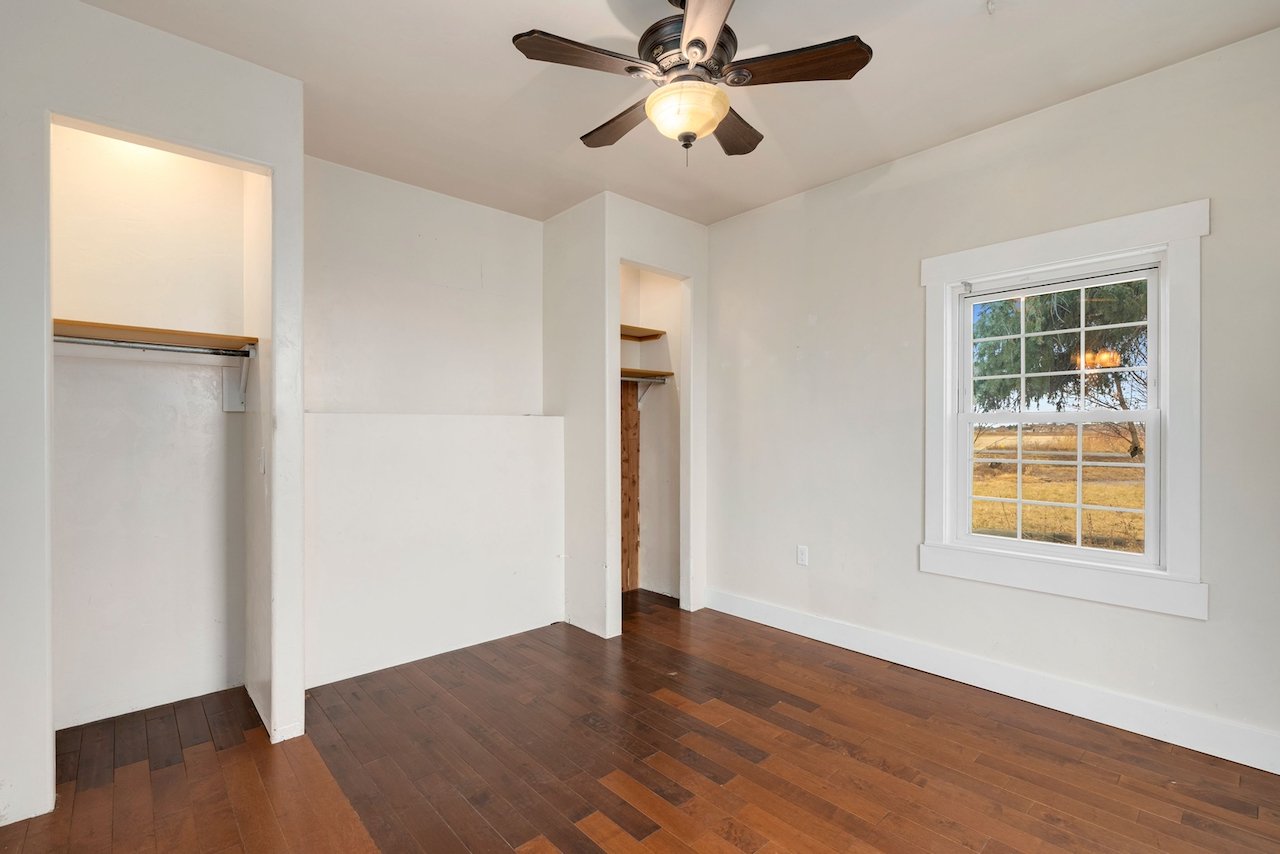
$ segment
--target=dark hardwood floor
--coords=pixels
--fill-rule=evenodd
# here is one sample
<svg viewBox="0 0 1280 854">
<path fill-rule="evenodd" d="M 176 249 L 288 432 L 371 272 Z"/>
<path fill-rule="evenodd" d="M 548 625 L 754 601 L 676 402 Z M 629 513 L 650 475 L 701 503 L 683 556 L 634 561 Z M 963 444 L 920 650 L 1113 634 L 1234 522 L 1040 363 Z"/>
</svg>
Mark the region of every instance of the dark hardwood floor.
<svg viewBox="0 0 1280 854">
<path fill-rule="evenodd" d="M 607 641 L 561 624 L 314 689 L 308 703 L 307 730 L 379 847 L 386 852 L 597 851 L 639 852 L 1016 851 L 1225 852 L 1280 851 L 1280 777 L 713 612 L 681 613 L 670 599 L 641 592 L 627 595 L 623 637 Z"/>
<path fill-rule="evenodd" d="M 0 828 L 0 854 L 44 854 L 48 852 L 138 852 L 377 851 L 371 840 L 307 736 L 273 747 L 244 688 L 238 688 L 59 731 L 56 740 L 57 803 L 53 813 Z"/>
<path fill-rule="evenodd" d="M 272 747 L 241 689 L 58 733 L 59 808 L 48 816 L 0 829 L 0 852 L 92 851 L 311 852 L 388 852 L 731 852 L 930 851 L 1280 852 L 1280 777 L 709 611 L 688 615 L 661 596 L 640 592 L 626 596 L 625 636 L 607 641 L 561 624 L 314 689 L 307 699 L 307 736 Z"/>
</svg>

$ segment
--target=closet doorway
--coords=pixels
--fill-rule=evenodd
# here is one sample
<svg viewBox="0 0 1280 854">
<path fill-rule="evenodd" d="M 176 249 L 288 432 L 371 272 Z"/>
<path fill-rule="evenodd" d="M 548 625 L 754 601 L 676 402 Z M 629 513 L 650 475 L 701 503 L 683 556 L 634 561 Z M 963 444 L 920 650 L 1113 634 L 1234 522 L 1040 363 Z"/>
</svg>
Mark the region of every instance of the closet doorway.
<svg viewBox="0 0 1280 854">
<path fill-rule="evenodd" d="M 680 365 L 685 336 L 685 284 L 681 281 L 638 266 L 621 265 L 621 437 L 621 591 L 624 595 L 644 591 L 678 599 L 680 595 L 681 502 L 680 497 Z"/>
<path fill-rule="evenodd" d="M 50 125 L 50 300 L 53 322 L 52 502 L 54 726 L 59 729 L 166 704 L 247 683 L 246 663 L 269 653 L 270 625 L 254 615 L 271 609 L 250 607 L 251 590 L 270 573 L 270 516 L 266 474 L 269 470 L 272 248 L 270 175 L 262 168 L 60 117 Z"/>
</svg>

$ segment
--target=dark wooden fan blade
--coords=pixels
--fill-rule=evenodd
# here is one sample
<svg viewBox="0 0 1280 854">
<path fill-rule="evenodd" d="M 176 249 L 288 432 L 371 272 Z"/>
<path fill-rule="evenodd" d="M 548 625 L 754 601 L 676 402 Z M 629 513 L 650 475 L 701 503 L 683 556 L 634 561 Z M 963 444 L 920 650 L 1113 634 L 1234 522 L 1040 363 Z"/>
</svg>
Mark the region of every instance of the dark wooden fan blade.
<svg viewBox="0 0 1280 854">
<path fill-rule="evenodd" d="M 513 44 L 529 59 L 561 64 L 631 76 L 646 77 L 660 74 L 658 67 L 652 63 L 536 30 L 513 36 Z"/>
<path fill-rule="evenodd" d="M 681 48 L 686 58 L 694 62 L 700 62 L 712 55 L 733 4 L 734 0 L 685 0 Z M 690 46 L 695 42 L 701 42 L 702 48 L 691 51 Z"/>
<path fill-rule="evenodd" d="M 645 103 L 647 99 L 642 99 L 619 114 L 581 137 L 581 141 L 588 147 L 597 148 L 608 146 L 617 142 L 646 119 Z"/>
<path fill-rule="evenodd" d="M 742 118 L 735 110 L 731 109 L 713 134 L 726 154 L 731 156 L 747 154 L 755 150 L 763 138 L 762 134 Z"/>
<path fill-rule="evenodd" d="M 872 59 L 872 50 L 856 35 L 841 39 L 805 48 L 729 63 L 722 72 L 725 83 L 731 86 L 740 86 L 821 80 L 850 79 Z"/>
</svg>

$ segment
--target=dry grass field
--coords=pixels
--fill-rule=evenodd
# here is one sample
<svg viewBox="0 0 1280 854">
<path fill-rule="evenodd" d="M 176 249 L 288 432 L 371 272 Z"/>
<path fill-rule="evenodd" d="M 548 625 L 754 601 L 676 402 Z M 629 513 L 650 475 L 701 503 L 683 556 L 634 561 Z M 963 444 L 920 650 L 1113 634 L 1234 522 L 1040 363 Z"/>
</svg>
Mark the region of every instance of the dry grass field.
<svg viewBox="0 0 1280 854">
<path fill-rule="evenodd" d="M 1144 551 L 1144 513 L 1122 510 L 1142 510 L 1145 505 L 1145 436 L 1140 424 L 1130 432 L 1129 425 L 1086 424 L 1081 442 L 1074 425 L 1040 425 L 1024 427 L 1022 442 L 1021 487 L 1023 500 L 1088 505 L 1116 510 L 1022 504 L 1022 539 L 1071 544 L 1077 544 L 1077 513 L 1080 513 L 1080 545 L 1129 552 Z M 973 485 L 972 532 L 991 536 L 1016 537 L 1018 529 L 1018 503 L 980 500 L 984 498 L 1017 499 L 1019 486 L 1018 435 L 1014 426 L 995 426 L 976 430 L 974 445 Z"/>
</svg>

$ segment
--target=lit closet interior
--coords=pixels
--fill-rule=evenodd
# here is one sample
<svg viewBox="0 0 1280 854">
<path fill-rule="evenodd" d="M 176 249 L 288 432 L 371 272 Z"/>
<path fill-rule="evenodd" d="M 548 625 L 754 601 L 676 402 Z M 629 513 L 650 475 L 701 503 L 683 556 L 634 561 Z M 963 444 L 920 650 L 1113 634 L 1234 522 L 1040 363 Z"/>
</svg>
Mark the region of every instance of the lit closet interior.
<svg viewBox="0 0 1280 854">
<path fill-rule="evenodd" d="M 684 305 L 685 287 L 682 281 L 639 267 L 623 263 L 620 276 L 621 361 L 622 561 L 622 593 L 642 590 L 680 598 L 680 366 L 685 334 Z"/>
<path fill-rule="evenodd" d="M 55 122 L 50 129 L 50 298 L 52 321 L 53 650 L 55 727 L 67 727 L 243 684 L 255 626 L 247 579 L 253 567 L 269 561 L 268 435 L 271 292 L 270 177 L 263 170 L 74 122 Z"/>
</svg>

